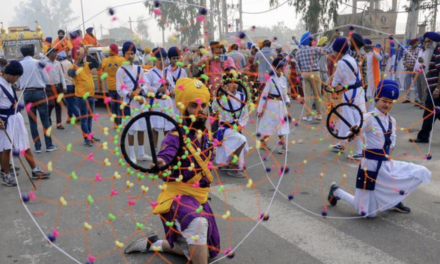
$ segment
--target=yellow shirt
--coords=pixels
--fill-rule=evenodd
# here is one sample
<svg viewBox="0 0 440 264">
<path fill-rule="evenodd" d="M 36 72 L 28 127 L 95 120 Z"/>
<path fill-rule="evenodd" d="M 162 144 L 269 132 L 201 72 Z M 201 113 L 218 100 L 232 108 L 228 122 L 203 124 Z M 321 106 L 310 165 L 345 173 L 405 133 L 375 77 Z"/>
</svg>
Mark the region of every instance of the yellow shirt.
<svg viewBox="0 0 440 264">
<path fill-rule="evenodd" d="M 106 78 L 108 90 L 111 91 L 115 91 L 116 89 L 116 75 L 117 71 L 122 65 L 125 60 L 126 59 L 118 55 L 113 55 L 115 56 L 110 56 L 102 61 L 101 67 L 103 71 L 104 72 L 108 74 L 107 78 Z"/>
<path fill-rule="evenodd" d="M 82 70 L 79 70 L 79 67 L 75 64 L 74 64 L 68 69 L 73 69 L 76 71 L 76 75 L 72 80 L 75 86 L 75 96 L 78 97 L 82 97 L 87 93 L 85 92 L 89 92 L 89 96 L 94 96 L 95 92 L 95 88 L 94 84 L 91 70 L 88 62 L 85 62 L 83 68 L 82 66 Z"/>
</svg>

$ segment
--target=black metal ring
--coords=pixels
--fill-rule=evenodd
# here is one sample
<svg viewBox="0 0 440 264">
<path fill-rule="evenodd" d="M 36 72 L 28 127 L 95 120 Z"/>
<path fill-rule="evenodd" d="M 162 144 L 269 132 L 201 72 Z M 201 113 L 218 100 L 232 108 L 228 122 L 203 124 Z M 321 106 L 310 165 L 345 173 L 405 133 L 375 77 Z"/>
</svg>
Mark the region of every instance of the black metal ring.
<svg viewBox="0 0 440 264">
<path fill-rule="evenodd" d="M 342 103 L 332 108 L 327 117 L 326 125 L 327 129 L 332 136 L 338 139 L 344 140 L 347 139 L 354 137 L 359 131 L 363 124 L 363 115 L 362 111 L 357 105 L 349 103 Z M 343 106 L 347 106 L 355 108 L 359 114 L 361 118 L 360 119 L 360 124 L 356 126 L 359 127 L 358 128 L 357 133 L 351 133 L 347 136 L 340 136 L 335 133 L 333 129 L 331 129 L 330 124 L 330 119 L 333 114 L 337 115 L 341 121 L 345 123 L 351 129 L 355 126 L 351 124 L 340 114 L 337 111 L 338 107 L 339 108 Z"/>
<path fill-rule="evenodd" d="M 121 151 L 124 158 L 130 166 L 145 173 L 157 173 L 169 169 L 171 165 L 176 163 L 178 159 L 179 153 L 181 153 L 183 149 L 184 144 L 183 137 L 184 136 L 179 124 L 172 118 L 168 115 L 164 113 L 155 111 L 150 111 L 141 113 L 132 118 L 125 126 L 121 136 Z M 164 118 L 175 126 L 177 131 L 179 135 L 179 145 L 176 153 L 172 160 L 160 169 L 157 165 L 157 157 L 154 146 L 152 133 L 152 129 L 150 120 L 152 116 L 158 116 Z M 150 147 L 153 161 L 154 167 L 149 169 L 142 167 L 132 162 L 127 153 L 125 147 L 125 139 L 130 127 L 137 121 L 142 118 L 146 119 L 148 139 L 150 143 Z"/>
<path fill-rule="evenodd" d="M 233 113 L 240 111 L 245 107 L 248 101 L 249 97 L 248 91 L 244 85 L 243 86 L 242 82 L 236 82 L 236 83 L 239 87 L 238 86 L 237 90 L 245 95 L 245 100 L 244 98 L 243 102 L 240 102 L 241 106 L 237 109 L 233 110 L 234 109 L 229 109 L 222 105 L 220 102 L 222 99 L 220 98 L 224 95 L 221 96 L 219 95 L 221 91 L 226 97 L 228 93 L 223 89 L 223 86 L 221 86 L 217 89 L 216 100 L 218 105 L 224 110 L 228 112 Z M 236 98 L 234 97 L 230 97 L 234 100 L 240 101 Z M 240 90 L 241 87 L 241 92 Z"/>
</svg>

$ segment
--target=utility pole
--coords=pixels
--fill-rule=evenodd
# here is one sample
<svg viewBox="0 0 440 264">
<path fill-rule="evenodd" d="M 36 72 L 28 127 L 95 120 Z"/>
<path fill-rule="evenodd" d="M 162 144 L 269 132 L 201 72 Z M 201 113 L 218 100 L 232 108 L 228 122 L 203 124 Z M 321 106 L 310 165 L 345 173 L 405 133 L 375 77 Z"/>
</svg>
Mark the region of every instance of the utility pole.
<svg viewBox="0 0 440 264">
<path fill-rule="evenodd" d="M 227 7 L 226 0 L 222 0 L 222 10 L 223 24 L 224 28 L 223 33 L 225 38 L 228 31 L 228 24 Z"/>
<path fill-rule="evenodd" d="M 84 16 L 83 5 L 83 1 L 81 0 L 81 5 L 82 19 L 83 33 L 84 35 L 86 31 L 85 30 L 85 23 Z"/>
<path fill-rule="evenodd" d="M 101 23 L 100 26 L 101 40 L 103 37 L 103 28 Z"/>
<path fill-rule="evenodd" d="M 239 4 L 238 2 L 239 8 L 239 22 L 240 30 L 243 30 L 243 21 L 242 14 L 243 16 L 242 11 L 242 0 L 239 0 Z"/>
<path fill-rule="evenodd" d="M 210 13 L 212 14 L 209 14 L 209 31 L 210 35 L 209 40 L 215 39 L 214 38 L 214 14 Z M 209 10 L 212 12 L 214 11 L 214 0 L 210 0 Z"/>
<path fill-rule="evenodd" d="M 131 33 L 133 31 L 132 28 L 132 22 L 131 17 L 129 17 L 129 21 L 130 29 Z"/>
<path fill-rule="evenodd" d="M 434 0 L 433 21 L 432 30 L 430 30 L 435 32 L 436 30 L 436 26 L 437 14 L 438 0 Z"/>
<path fill-rule="evenodd" d="M 222 35 L 222 29 L 223 31 L 222 22 L 222 18 L 220 14 L 220 0 L 215 0 L 216 2 L 216 10 L 218 14 L 217 17 L 218 28 L 219 32 L 219 39 L 221 39 Z"/>
</svg>

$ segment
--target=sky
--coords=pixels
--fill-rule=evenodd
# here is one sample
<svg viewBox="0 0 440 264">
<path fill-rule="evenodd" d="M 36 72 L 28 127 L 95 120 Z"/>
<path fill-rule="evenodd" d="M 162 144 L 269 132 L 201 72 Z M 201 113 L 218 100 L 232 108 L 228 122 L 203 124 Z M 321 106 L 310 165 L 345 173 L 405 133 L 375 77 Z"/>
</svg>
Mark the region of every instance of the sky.
<svg viewBox="0 0 440 264">
<path fill-rule="evenodd" d="M 97 37 L 100 37 L 101 33 L 99 28 L 102 24 L 104 34 L 108 33 L 107 29 L 120 26 L 128 26 L 129 16 L 133 20 L 142 15 L 147 18 L 151 16 L 141 1 L 131 0 L 83 0 L 84 17 L 86 22 L 84 27 L 95 26 Z M 254 26 L 263 26 L 270 27 L 278 22 L 282 22 L 291 29 L 296 28 L 301 15 L 297 15 L 294 8 L 286 4 L 269 12 L 258 14 L 246 14 L 246 13 L 261 12 L 266 11 L 270 9 L 269 0 L 243 0 L 243 11 L 247 12 L 243 15 L 244 29 Z M 17 0 L 13 1 L 8 1 L 8 5 L 2 4 L 0 10 L 0 18 L 6 26 L 20 26 L 10 24 L 13 18 L 15 7 L 20 5 L 23 0 Z M 161 33 L 157 30 L 156 22 L 151 18 L 147 23 L 150 28 L 150 40 L 156 43 L 161 42 L 162 37 Z M 112 22 L 110 17 L 107 12 L 97 16 L 95 15 L 111 6 L 121 5 L 119 4 L 134 3 L 127 6 L 115 8 L 118 22 Z M 74 13 L 79 19 L 70 26 L 75 27 L 81 24 L 81 0 L 72 0 L 71 6 Z M 399 15 L 398 22 L 398 29 L 405 25 L 406 15 Z M 351 12 L 351 7 L 345 6 L 341 4 L 340 13 L 344 13 Z M 402 6 L 408 2 L 404 0 L 400 0 L 398 9 L 402 10 Z M 238 18 L 238 12 L 231 12 L 230 19 L 234 18 Z M 227 0 L 228 3 L 236 5 L 239 0 Z M 382 4 L 386 7 L 391 0 L 384 0 Z M 168 31 L 167 30 L 166 37 L 175 32 Z M 364 4 L 362 3 L 357 5 L 362 8 Z M 2 3 L 8 0 L 0 0 Z M 285 0 L 279 0 L 282 4 Z M 134 22 L 133 29 L 136 25 Z"/>
</svg>

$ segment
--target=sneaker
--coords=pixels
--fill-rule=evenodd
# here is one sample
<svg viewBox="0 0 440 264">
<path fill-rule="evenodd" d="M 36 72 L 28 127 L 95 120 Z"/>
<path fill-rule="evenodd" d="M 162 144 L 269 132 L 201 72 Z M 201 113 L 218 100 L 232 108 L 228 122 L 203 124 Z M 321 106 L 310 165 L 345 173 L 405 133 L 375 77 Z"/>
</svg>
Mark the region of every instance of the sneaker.
<svg viewBox="0 0 440 264">
<path fill-rule="evenodd" d="M 240 169 L 235 168 L 234 170 L 234 168 L 230 168 L 227 172 L 227 176 L 228 175 L 235 178 L 245 178 L 245 176 L 244 172 Z"/>
<path fill-rule="evenodd" d="M 278 154 L 285 154 L 286 150 L 286 146 L 285 145 L 281 145 L 279 149 L 278 150 Z"/>
<path fill-rule="evenodd" d="M 335 182 L 333 182 L 330 188 L 330 190 L 328 196 L 328 201 L 332 206 L 336 206 L 337 205 L 337 201 L 341 198 L 335 196 L 334 193 L 339 187 L 337 186 Z"/>
<path fill-rule="evenodd" d="M 315 119 L 319 121 L 322 121 L 323 117 L 322 119 L 322 115 L 319 115 L 315 116 Z"/>
<path fill-rule="evenodd" d="M 20 169 L 20 167 L 16 167 L 11 164 L 10 165 L 10 171 L 13 171 L 15 168 L 15 171 L 19 171 Z"/>
<path fill-rule="evenodd" d="M 349 158 L 347 159 L 360 160 L 363 158 L 363 154 L 357 154 L 351 155 L 350 153 L 347 157 Z"/>
<path fill-rule="evenodd" d="M 65 129 L 60 123 L 58 126 L 57 124 L 57 129 L 60 130 L 64 130 Z"/>
<path fill-rule="evenodd" d="M 303 119 L 301 120 L 309 122 L 313 121 L 312 116 L 307 116 L 309 117 L 305 116 L 301 118 Z"/>
<path fill-rule="evenodd" d="M 401 202 L 399 203 L 392 208 L 391 209 L 391 210 L 396 211 L 402 213 L 410 213 L 411 211 L 410 207 L 404 206 L 402 202 Z"/>
<path fill-rule="evenodd" d="M 8 187 L 12 187 L 17 186 L 17 184 L 15 178 L 16 177 L 13 177 L 10 173 L 8 174 L 3 174 L 2 180 L 2 184 Z"/>
<path fill-rule="evenodd" d="M 152 161 L 152 157 L 148 155 L 144 154 L 143 156 L 139 156 L 138 159 L 138 160 L 143 161 Z"/>
<path fill-rule="evenodd" d="M 331 145 L 331 150 L 334 152 L 342 152 L 344 151 L 344 147 L 342 145 L 336 144 L 338 145 Z"/>
<path fill-rule="evenodd" d="M 92 142 L 100 142 L 100 139 L 98 138 L 92 137 Z"/>
<path fill-rule="evenodd" d="M 144 253 L 149 252 L 149 250 L 152 244 L 153 244 L 159 240 L 158 236 L 156 234 L 152 234 L 152 235 L 147 236 L 147 238 L 142 237 L 134 241 L 127 246 L 124 251 L 125 254 L 138 253 Z"/>
<path fill-rule="evenodd" d="M 93 142 L 89 140 L 85 139 L 84 144 L 84 146 L 89 147 L 93 147 Z"/>
<path fill-rule="evenodd" d="M 411 103 L 411 101 L 407 99 L 403 101 L 404 105 L 406 103 Z"/>
<path fill-rule="evenodd" d="M 134 157 L 130 157 L 130 160 L 133 162 L 131 163 L 137 164 L 137 160 L 136 156 L 132 156 Z"/>
<path fill-rule="evenodd" d="M 35 146 L 35 153 L 41 153 L 42 152 L 41 147 L 40 145 L 39 147 Z"/>
<path fill-rule="evenodd" d="M 44 172 L 39 169 L 37 171 L 33 171 L 32 174 L 32 178 L 35 180 L 44 179 L 48 179 L 50 177 L 50 173 L 48 172 Z"/>
<path fill-rule="evenodd" d="M 58 146 L 54 144 L 50 146 L 49 145 L 46 149 L 46 152 L 50 152 L 54 151 L 58 149 Z"/>
</svg>

